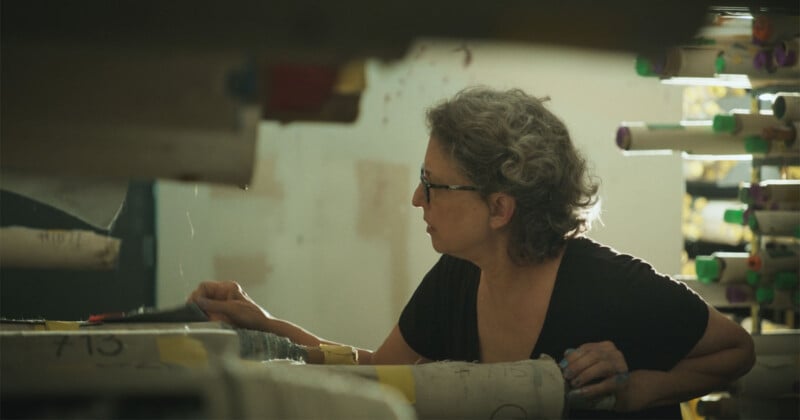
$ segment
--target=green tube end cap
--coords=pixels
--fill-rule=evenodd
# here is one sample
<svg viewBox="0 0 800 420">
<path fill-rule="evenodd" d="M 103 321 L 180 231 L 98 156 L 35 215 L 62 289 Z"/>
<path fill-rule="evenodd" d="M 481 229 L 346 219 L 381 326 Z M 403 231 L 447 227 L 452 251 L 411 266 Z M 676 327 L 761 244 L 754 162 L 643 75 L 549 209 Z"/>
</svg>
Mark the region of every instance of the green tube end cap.
<svg viewBox="0 0 800 420">
<path fill-rule="evenodd" d="M 763 154 L 769 152 L 770 143 L 759 136 L 752 135 L 745 138 L 744 141 L 744 148 L 747 153 L 756 154 Z"/>
<path fill-rule="evenodd" d="M 731 115 L 723 115 L 722 114 L 714 116 L 712 123 L 712 127 L 713 131 L 719 133 L 726 132 L 733 133 L 736 129 L 736 120 L 735 116 Z"/>
<path fill-rule="evenodd" d="M 748 270 L 746 274 L 746 283 L 752 286 L 756 286 L 760 283 L 761 275 L 757 272 L 750 270 Z"/>
<path fill-rule="evenodd" d="M 744 217 L 745 211 L 740 209 L 729 209 L 724 212 L 723 216 L 723 220 L 728 223 L 742 225 L 744 224 Z"/>
<path fill-rule="evenodd" d="M 796 273 L 788 272 L 782 272 L 775 274 L 774 279 L 773 278 L 775 288 L 783 290 L 789 290 L 794 288 L 798 286 L 798 276 Z"/>
<path fill-rule="evenodd" d="M 773 288 L 769 287 L 758 287 L 755 294 L 756 296 L 756 301 L 759 303 L 769 303 L 773 301 L 775 294 Z"/>
<path fill-rule="evenodd" d="M 654 71 L 654 67 L 651 60 L 645 57 L 637 56 L 635 66 L 636 72 L 639 76 L 646 77 L 656 77 L 660 75 Z"/>
<path fill-rule="evenodd" d="M 705 283 L 709 283 L 718 278 L 720 273 L 719 264 L 715 257 L 711 256 L 697 256 L 695 260 L 695 267 L 698 280 Z"/>
<path fill-rule="evenodd" d="M 716 73 L 724 73 L 726 66 L 726 61 L 724 57 L 723 56 L 719 56 L 715 61 L 715 69 Z"/>
</svg>

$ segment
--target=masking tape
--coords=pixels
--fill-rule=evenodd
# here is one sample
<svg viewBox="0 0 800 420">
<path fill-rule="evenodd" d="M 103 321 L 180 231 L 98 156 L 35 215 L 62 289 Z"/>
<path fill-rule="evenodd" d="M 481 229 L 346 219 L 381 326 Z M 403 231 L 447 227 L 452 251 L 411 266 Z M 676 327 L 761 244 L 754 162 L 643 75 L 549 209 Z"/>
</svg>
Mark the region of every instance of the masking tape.
<svg viewBox="0 0 800 420">
<path fill-rule="evenodd" d="M 405 396 L 409 403 L 414 404 L 416 400 L 415 397 L 415 385 L 411 367 L 403 365 L 382 365 L 375 366 L 379 382 L 384 385 L 393 387 L 399 391 Z"/>
<path fill-rule="evenodd" d="M 80 322 L 68 321 L 45 321 L 44 329 L 52 331 L 64 331 L 79 330 L 80 326 Z"/>
<path fill-rule="evenodd" d="M 157 345 L 161 362 L 183 366 L 189 368 L 199 368 L 206 367 L 208 363 L 208 354 L 202 342 L 196 339 L 186 336 L 166 336 L 157 338 Z"/>
<path fill-rule="evenodd" d="M 324 364 L 350 365 L 354 365 L 358 364 L 358 353 L 353 347 L 348 346 L 325 344 L 320 344 L 319 348 L 323 352 L 324 360 Z"/>
</svg>

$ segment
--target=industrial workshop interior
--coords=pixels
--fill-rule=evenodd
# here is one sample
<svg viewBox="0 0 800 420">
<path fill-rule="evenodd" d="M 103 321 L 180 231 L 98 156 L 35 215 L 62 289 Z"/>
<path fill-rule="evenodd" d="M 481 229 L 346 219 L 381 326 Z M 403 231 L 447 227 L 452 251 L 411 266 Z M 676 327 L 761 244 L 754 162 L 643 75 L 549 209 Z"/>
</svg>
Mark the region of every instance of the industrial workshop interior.
<svg viewBox="0 0 800 420">
<path fill-rule="evenodd" d="M 796 1 L 454 1 L 101 1 L 1 0 L 0 11 L 0 419 L 546 419 L 557 418 L 799 419 L 800 413 L 800 4 Z M 597 186 L 568 207 L 559 207 L 573 175 Z M 561 164 L 576 151 L 586 164 L 579 170 Z M 556 232 L 554 217 L 580 221 Z M 516 115 L 510 97 L 525 101 L 525 115 Z M 525 246 L 552 246 L 535 259 Z M 546 180 L 513 185 L 512 172 L 524 179 Z M 538 273 L 524 278 L 494 276 L 502 273 Z M 536 119 L 553 114 L 556 129 Z M 568 152 L 548 146 L 566 138 Z M 529 206 L 527 196 L 545 196 Z"/>
</svg>

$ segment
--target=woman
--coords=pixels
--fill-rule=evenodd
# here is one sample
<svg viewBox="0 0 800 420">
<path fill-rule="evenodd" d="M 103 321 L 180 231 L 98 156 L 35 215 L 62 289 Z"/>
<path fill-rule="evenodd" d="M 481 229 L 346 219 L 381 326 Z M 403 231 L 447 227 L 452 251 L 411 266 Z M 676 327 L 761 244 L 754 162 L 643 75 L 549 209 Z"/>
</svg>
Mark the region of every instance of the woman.
<svg viewBox="0 0 800 420">
<path fill-rule="evenodd" d="M 746 373 L 755 361 L 751 336 L 707 304 L 683 284 L 656 272 L 649 264 L 579 236 L 587 229 L 597 187 L 586 174 L 586 163 L 574 147 L 564 124 L 544 107 L 541 101 L 519 90 L 499 91 L 472 87 L 428 111 L 430 138 L 412 205 L 421 208 L 434 249 L 443 255 L 426 275 L 383 344 L 374 352 L 358 349 L 360 364 L 409 364 L 439 360 L 506 362 L 548 355 L 556 357 L 572 389 L 568 396 L 576 404 L 612 394 L 616 397 L 614 412 L 572 411 L 571 417 L 621 417 L 680 418 L 678 403 L 722 387 Z M 203 283 L 190 297 L 212 317 L 238 326 L 272 332 L 304 345 L 328 343 L 296 325 L 273 317 L 253 302 L 236 283 Z"/>
</svg>

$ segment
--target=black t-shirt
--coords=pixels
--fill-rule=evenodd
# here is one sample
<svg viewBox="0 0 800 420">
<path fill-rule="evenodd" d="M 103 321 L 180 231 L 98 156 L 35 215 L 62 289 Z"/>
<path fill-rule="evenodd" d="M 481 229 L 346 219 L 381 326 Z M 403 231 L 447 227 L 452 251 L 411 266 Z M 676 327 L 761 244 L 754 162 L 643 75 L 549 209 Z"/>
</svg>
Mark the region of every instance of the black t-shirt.
<svg viewBox="0 0 800 420">
<path fill-rule="evenodd" d="M 655 271 L 652 266 L 629 255 L 622 254 L 586 238 L 577 238 L 568 241 L 559 269 L 544 323 L 531 358 L 546 354 L 559 361 L 565 350 L 587 343 L 611 340 L 624 355 L 630 371 L 642 369 L 667 371 L 688 354 L 704 333 L 708 318 L 708 309 L 704 301 L 684 284 Z M 401 314 L 399 328 L 406 342 L 420 355 L 431 360 L 480 361 L 476 303 L 480 271 L 473 263 L 444 254 L 437 263 L 426 275 Z M 622 413 L 603 411 L 570 411 L 570 418 L 681 418 L 679 405 L 674 404 L 633 413 Z"/>
</svg>

